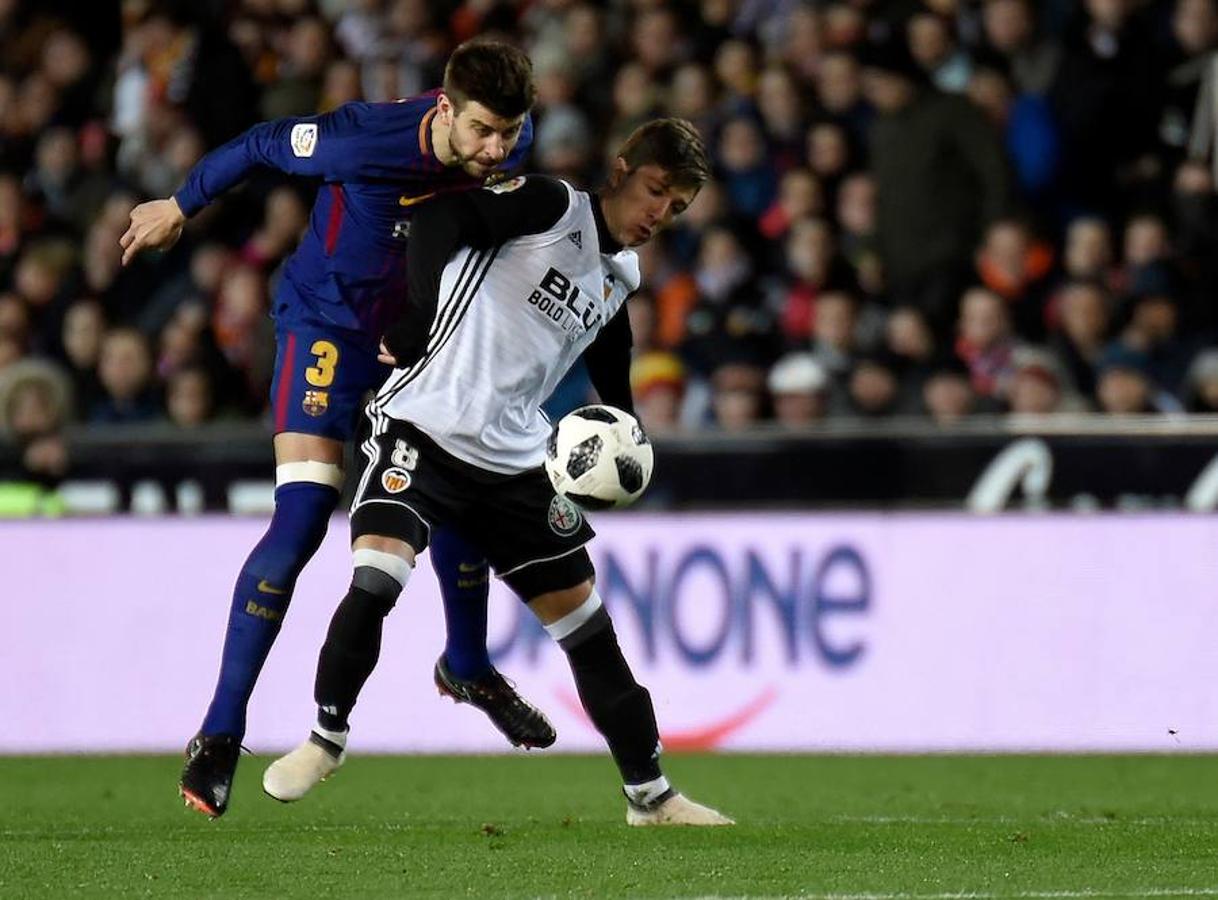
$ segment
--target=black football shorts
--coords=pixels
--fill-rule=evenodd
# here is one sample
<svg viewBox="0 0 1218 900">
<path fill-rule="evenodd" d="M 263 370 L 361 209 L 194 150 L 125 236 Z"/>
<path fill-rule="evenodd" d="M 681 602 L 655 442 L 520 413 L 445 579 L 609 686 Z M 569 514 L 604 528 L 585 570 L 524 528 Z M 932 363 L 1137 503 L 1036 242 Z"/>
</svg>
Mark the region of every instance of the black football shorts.
<svg viewBox="0 0 1218 900">
<path fill-rule="evenodd" d="M 542 466 L 514 475 L 490 472 L 453 457 L 415 427 L 368 408 L 360 448 L 364 464 L 351 506 L 352 540 L 368 534 L 402 539 L 420 553 L 427 547 L 432 528 L 453 527 L 482 551 L 498 576 L 526 600 L 551 591 L 572 587 L 592 576 L 593 568 L 584 546 L 595 534 L 581 510 L 554 490 Z"/>
</svg>

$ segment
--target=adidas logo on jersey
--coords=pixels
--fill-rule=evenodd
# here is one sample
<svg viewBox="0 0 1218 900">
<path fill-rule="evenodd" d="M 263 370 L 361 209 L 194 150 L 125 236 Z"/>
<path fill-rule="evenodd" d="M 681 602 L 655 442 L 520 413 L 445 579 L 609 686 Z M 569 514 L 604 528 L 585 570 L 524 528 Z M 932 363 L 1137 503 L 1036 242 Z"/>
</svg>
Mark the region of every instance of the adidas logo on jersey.
<svg viewBox="0 0 1218 900">
<path fill-rule="evenodd" d="M 577 248 L 582 250 L 582 232 L 578 230 L 567 235 L 567 237 Z"/>
</svg>

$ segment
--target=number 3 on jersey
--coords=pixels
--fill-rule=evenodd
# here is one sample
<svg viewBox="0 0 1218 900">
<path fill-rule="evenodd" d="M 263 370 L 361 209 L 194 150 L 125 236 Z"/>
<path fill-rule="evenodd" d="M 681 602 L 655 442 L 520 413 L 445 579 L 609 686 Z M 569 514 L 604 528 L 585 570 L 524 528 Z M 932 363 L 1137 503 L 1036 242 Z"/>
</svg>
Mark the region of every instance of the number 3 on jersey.
<svg viewBox="0 0 1218 900">
<path fill-rule="evenodd" d="M 330 386 L 334 379 L 335 370 L 339 360 L 339 351 L 335 344 L 326 340 L 317 340 L 310 346 L 310 351 L 316 358 L 316 364 L 308 368 L 305 373 L 307 382 L 312 386 L 322 388 Z"/>
</svg>

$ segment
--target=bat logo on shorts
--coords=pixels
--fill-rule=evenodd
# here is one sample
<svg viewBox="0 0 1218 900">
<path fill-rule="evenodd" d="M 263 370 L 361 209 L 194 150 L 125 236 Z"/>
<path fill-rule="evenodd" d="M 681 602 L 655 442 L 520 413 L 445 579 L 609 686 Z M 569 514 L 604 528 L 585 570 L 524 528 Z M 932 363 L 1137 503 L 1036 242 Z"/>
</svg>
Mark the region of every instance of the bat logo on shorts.
<svg viewBox="0 0 1218 900">
<path fill-rule="evenodd" d="M 386 470 L 383 474 L 381 480 L 382 485 L 385 491 L 390 494 L 397 494 L 407 489 L 410 485 L 412 481 L 410 474 L 403 469 L 397 467 L 393 467 Z"/>
</svg>

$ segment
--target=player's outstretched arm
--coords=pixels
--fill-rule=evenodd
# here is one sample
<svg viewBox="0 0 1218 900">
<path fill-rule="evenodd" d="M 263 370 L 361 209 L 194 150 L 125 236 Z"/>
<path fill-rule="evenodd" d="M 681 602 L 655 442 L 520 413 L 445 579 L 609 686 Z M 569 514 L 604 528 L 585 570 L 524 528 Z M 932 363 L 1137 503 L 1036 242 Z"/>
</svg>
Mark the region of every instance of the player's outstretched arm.
<svg viewBox="0 0 1218 900">
<path fill-rule="evenodd" d="M 257 167 L 268 167 L 292 175 L 340 181 L 354 179 L 378 167 L 400 137 L 393 129 L 402 112 L 392 109 L 393 104 L 350 103 L 322 116 L 285 118 L 261 123 L 206 155 L 189 172 L 184 184 L 173 197 L 141 204 L 132 211 L 130 226 L 120 240 L 124 266 L 143 250 L 166 250 L 179 239 L 185 221 L 243 180 Z"/>
<path fill-rule="evenodd" d="M 131 211 L 129 227 L 118 242 L 123 250 L 122 265 L 126 266 L 136 255 L 145 250 L 167 250 L 175 244 L 181 235 L 186 218 L 174 197 L 150 201 L 138 205 Z"/>
</svg>

